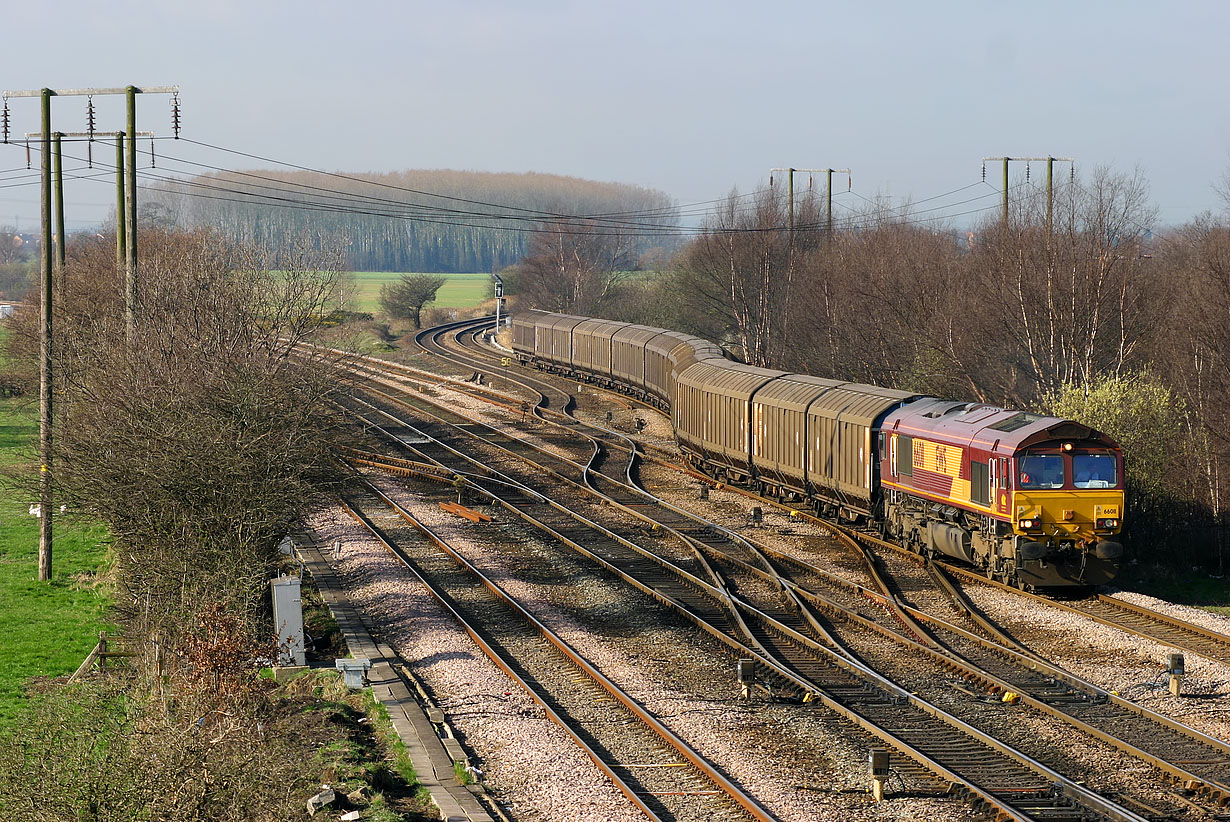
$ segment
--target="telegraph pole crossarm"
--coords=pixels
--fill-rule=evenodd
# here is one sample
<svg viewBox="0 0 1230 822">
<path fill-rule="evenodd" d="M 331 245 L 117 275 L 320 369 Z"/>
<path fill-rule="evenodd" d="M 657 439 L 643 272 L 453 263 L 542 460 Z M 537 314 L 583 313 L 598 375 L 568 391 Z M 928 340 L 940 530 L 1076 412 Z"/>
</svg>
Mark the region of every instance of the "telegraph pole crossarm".
<svg viewBox="0 0 1230 822">
<path fill-rule="evenodd" d="M 1003 224 L 1006 230 L 1009 219 L 1009 201 L 1008 197 L 1009 183 L 1009 162 L 1045 162 L 1047 166 L 1047 232 L 1048 236 L 1052 233 L 1053 223 L 1053 163 L 1058 162 L 1066 162 L 1074 165 L 1074 159 L 1048 156 L 1044 157 L 983 157 L 983 163 L 992 162 L 1003 162 Z"/>
<path fill-rule="evenodd" d="M 826 231 L 831 237 L 832 229 L 832 177 L 834 173 L 845 174 L 849 178 L 851 173 L 850 169 L 818 168 L 771 168 L 770 173 L 770 186 L 772 186 L 772 174 L 780 172 L 788 174 L 788 223 L 790 231 L 793 232 L 795 226 L 794 213 L 794 190 L 793 177 L 795 173 L 826 173 L 828 182 L 827 189 Z"/>
<path fill-rule="evenodd" d="M 137 93 L 162 94 L 166 93 L 177 94 L 180 90 L 178 85 L 171 86 L 159 86 L 104 88 L 56 89 L 47 89 L 52 96 L 89 96 L 126 95 L 131 88 Z M 44 89 L 15 91 L 11 90 L 0 92 L 4 97 L 9 98 L 39 97 Z"/>
</svg>

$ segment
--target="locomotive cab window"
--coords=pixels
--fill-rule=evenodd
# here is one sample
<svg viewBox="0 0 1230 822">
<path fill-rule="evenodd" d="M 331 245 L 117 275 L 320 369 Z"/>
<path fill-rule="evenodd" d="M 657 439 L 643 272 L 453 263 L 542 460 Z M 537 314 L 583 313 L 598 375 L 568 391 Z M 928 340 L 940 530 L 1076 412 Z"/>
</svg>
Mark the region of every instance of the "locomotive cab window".
<svg viewBox="0 0 1230 822">
<path fill-rule="evenodd" d="M 897 470 L 898 475 L 903 476 L 912 476 L 913 472 L 913 438 L 899 435 L 897 438 L 898 447 Z"/>
<path fill-rule="evenodd" d="M 1064 457 L 1057 454 L 1034 454 L 1020 458 L 1018 462 L 1018 487 L 1024 489 L 1056 489 L 1064 487 L 1066 481 Z"/>
<path fill-rule="evenodd" d="M 1117 459 L 1111 454 L 1074 454 L 1072 458 L 1072 465 L 1074 480 L 1074 487 L 1079 488 L 1111 488 L 1118 486 L 1117 469 Z"/>
</svg>

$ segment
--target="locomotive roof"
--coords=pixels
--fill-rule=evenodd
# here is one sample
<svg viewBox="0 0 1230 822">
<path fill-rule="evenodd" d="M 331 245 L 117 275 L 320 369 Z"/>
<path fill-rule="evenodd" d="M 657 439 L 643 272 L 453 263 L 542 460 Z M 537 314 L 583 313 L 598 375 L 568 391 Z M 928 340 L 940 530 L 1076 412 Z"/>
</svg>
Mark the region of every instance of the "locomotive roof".
<svg viewBox="0 0 1230 822">
<path fill-rule="evenodd" d="M 1108 447 L 1115 447 L 1114 441 L 1101 432 L 1075 421 L 996 407 L 991 405 L 933 398 L 922 398 L 891 413 L 884 421 L 884 429 L 907 435 L 960 446 L 969 446 L 1001 456 L 1009 456 L 1022 449 L 1040 443 L 1055 440 L 1094 440 Z"/>
</svg>

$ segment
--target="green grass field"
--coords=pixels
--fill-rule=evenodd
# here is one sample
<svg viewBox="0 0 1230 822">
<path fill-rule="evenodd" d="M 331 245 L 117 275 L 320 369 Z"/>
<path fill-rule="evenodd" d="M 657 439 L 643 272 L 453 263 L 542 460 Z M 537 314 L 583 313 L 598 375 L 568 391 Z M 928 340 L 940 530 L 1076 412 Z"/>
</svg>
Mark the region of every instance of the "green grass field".
<svg viewBox="0 0 1230 822">
<path fill-rule="evenodd" d="M 489 290 L 492 281 L 490 275 L 478 273 L 440 274 L 448 279 L 438 292 L 436 301 L 428 304 L 428 308 L 450 308 L 465 309 L 472 308 L 488 298 Z M 400 278 L 404 274 L 395 272 L 352 272 L 356 285 L 352 307 L 354 311 L 376 313 L 380 311 L 379 296 L 381 287 Z"/>
<path fill-rule="evenodd" d="M 97 641 L 97 631 L 109 628 L 104 615 L 111 598 L 96 582 L 100 568 L 106 563 L 107 537 L 104 527 L 60 516 L 55 522 L 52 563 L 53 578 L 50 583 L 37 582 L 38 520 L 29 514 L 30 493 L 13 489 L 7 481 L 0 489 L 0 727 L 9 722 L 22 702 L 26 678 L 37 676 L 59 676 L 74 672 Z M 11 399 L 0 399 L 0 465 L 7 469 L 33 461 L 38 432 L 36 407 Z"/>
</svg>

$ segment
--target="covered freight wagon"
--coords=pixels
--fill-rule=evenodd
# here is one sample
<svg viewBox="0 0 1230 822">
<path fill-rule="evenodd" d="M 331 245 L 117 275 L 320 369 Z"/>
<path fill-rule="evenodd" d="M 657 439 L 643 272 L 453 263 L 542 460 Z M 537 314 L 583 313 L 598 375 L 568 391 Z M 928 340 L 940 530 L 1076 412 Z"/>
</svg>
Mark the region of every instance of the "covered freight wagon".
<svg viewBox="0 0 1230 822">
<path fill-rule="evenodd" d="M 696 362 L 679 374 L 672 404 L 672 415 L 678 443 L 688 452 L 724 469 L 729 479 L 742 480 L 752 476 L 750 427 L 751 399 L 757 390 L 771 380 L 783 376 L 785 372 L 760 368 L 719 359 L 709 359 Z"/>
</svg>

